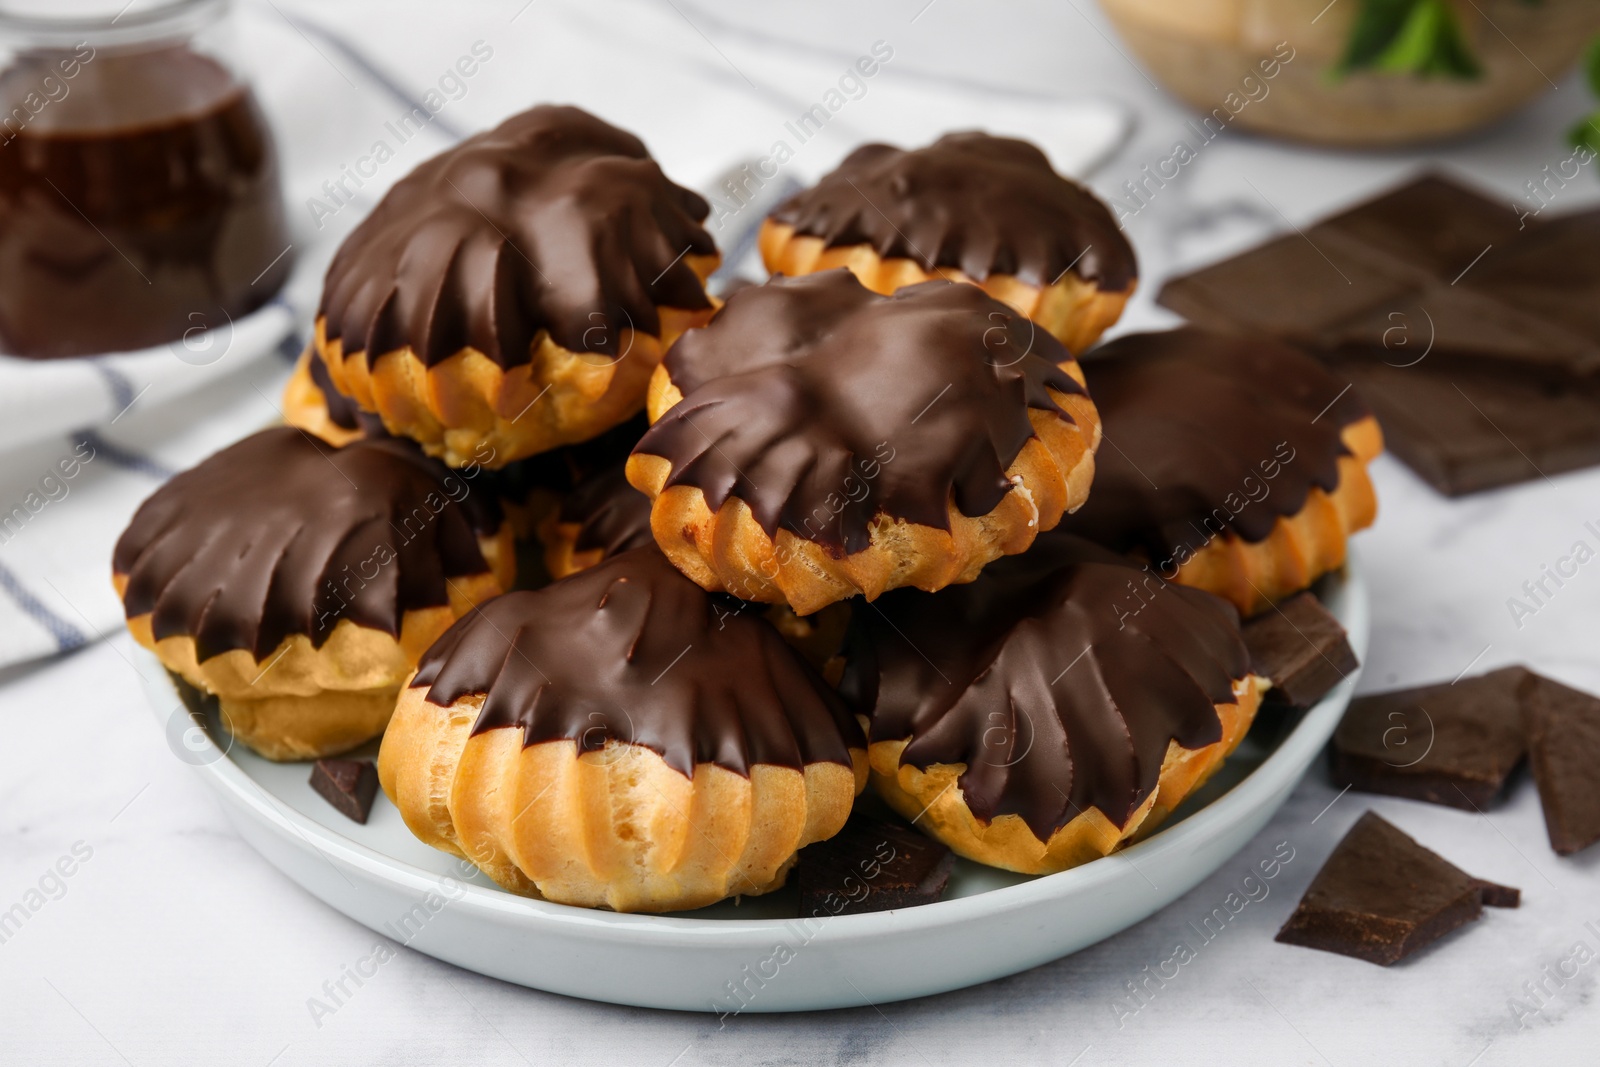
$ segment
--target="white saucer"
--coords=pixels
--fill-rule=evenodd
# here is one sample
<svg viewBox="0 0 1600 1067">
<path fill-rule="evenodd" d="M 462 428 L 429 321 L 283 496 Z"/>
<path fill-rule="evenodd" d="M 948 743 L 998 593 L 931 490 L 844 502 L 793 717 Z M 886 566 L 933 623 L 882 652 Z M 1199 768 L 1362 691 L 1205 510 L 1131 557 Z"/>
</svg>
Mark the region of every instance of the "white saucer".
<svg viewBox="0 0 1600 1067">
<path fill-rule="evenodd" d="M 474 869 L 415 840 L 381 792 L 365 827 L 348 820 L 310 789 L 307 764 L 274 764 L 236 746 L 212 717 L 199 726 L 154 658 L 148 655 L 147 693 L 174 750 L 215 788 L 240 835 L 284 873 L 326 903 L 395 942 L 483 974 L 552 992 L 626 1005 L 725 1013 L 812 1010 L 882 1003 L 952 990 L 1027 969 L 1087 947 L 1155 913 L 1213 873 L 1260 831 L 1288 796 L 1333 733 L 1356 686 L 1355 673 L 1291 726 L 1264 719 L 1216 777 L 1151 838 L 1114 855 L 1056 875 L 1029 878 L 960 861 L 944 901 L 898 911 L 800 920 L 792 889 L 675 916 L 624 915 L 525 899 L 502 891 Z M 1367 596 L 1354 553 L 1345 575 L 1326 578 L 1320 591 L 1363 657 L 1370 629 Z"/>
</svg>

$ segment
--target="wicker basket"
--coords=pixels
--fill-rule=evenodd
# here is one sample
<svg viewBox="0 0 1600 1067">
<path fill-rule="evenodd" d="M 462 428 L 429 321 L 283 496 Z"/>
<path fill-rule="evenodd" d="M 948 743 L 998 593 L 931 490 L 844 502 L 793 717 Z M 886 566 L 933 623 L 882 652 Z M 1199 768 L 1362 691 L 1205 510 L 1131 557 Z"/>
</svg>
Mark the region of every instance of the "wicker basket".
<svg viewBox="0 0 1600 1067">
<path fill-rule="evenodd" d="M 1600 0 L 1547 0 L 1531 5 L 1520 0 L 1459 0 L 1461 27 L 1486 74 L 1474 82 L 1362 71 L 1335 83 L 1326 76 L 1343 52 L 1359 4 L 1355 0 L 1183 0 L 1100 0 L 1101 6 L 1129 46 L 1168 90 L 1205 113 L 1256 93 L 1230 117 L 1236 124 L 1264 133 L 1322 143 L 1353 146 L 1381 146 L 1457 135 L 1501 118 L 1546 91 L 1565 74 L 1600 29 Z M 1276 77 L 1263 79 L 1261 63 L 1291 51 L 1294 58 L 1276 66 Z"/>
</svg>

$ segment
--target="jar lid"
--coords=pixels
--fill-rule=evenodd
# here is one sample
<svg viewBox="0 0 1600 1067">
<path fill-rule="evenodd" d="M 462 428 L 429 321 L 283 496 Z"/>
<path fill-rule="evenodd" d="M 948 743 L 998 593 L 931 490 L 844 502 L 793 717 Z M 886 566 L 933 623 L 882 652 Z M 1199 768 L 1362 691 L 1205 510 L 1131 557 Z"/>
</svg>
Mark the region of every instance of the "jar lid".
<svg viewBox="0 0 1600 1067">
<path fill-rule="evenodd" d="M 185 39 L 214 22 L 231 7 L 231 0 L 0 0 L 0 44 L 14 50 L 70 48 L 85 42 L 97 47 L 114 48 Z"/>
</svg>

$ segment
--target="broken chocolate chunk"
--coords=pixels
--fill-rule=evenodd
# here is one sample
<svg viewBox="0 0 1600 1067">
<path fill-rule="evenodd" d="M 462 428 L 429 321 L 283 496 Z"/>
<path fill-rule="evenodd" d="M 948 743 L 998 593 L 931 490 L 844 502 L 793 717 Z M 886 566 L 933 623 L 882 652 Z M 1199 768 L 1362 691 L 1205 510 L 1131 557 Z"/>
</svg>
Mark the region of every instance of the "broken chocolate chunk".
<svg viewBox="0 0 1600 1067">
<path fill-rule="evenodd" d="M 358 823 L 366 824 L 378 787 L 378 778 L 375 765 L 369 760 L 324 759 L 316 761 L 310 779 L 311 786 L 342 814 Z"/>
<path fill-rule="evenodd" d="M 1280 942 L 1334 952 L 1382 965 L 1392 964 L 1422 949 L 1455 929 L 1480 918 L 1483 906 L 1517 906 L 1519 891 L 1474 879 L 1423 846 L 1373 812 L 1366 812 L 1336 847 L 1275 939 Z"/>
<path fill-rule="evenodd" d="M 1331 775 L 1335 785 L 1477 811 L 1492 803 L 1524 754 L 1521 687 L 1531 673 L 1521 667 L 1511 667 L 1445 684 L 1362 697 L 1353 701 L 1336 731 L 1330 753 Z"/>
<path fill-rule="evenodd" d="M 1501 908 L 1516 908 L 1520 906 L 1520 889 L 1505 886 L 1479 879 L 1472 879 L 1473 884 L 1480 892 L 1482 902 L 1485 906 Z"/>
<path fill-rule="evenodd" d="M 1244 623 L 1243 632 L 1255 674 L 1269 679 L 1273 685 L 1266 699 L 1298 709 L 1310 708 L 1359 665 L 1344 629 L 1311 592 L 1302 592 L 1278 604 L 1274 610 L 1259 615 Z"/>
<path fill-rule="evenodd" d="M 1534 779 L 1538 789 L 1550 843 L 1557 853 L 1568 856 L 1600 841 L 1600 699 L 1534 674 L 1523 682 L 1522 720 Z"/>
<path fill-rule="evenodd" d="M 806 847 L 800 853 L 796 871 L 803 918 L 875 912 L 933 903 L 941 897 L 954 865 L 955 855 L 945 846 L 904 824 L 859 813 L 852 815 L 842 830 L 832 838 Z"/>
</svg>

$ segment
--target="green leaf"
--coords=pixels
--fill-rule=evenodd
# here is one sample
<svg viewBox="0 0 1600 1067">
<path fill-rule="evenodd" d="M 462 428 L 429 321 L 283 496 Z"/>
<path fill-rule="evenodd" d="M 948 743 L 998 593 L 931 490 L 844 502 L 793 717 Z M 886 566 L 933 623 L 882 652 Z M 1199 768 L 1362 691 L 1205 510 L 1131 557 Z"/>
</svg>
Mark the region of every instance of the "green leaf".
<svg viewBox="0 0 1600 1067">
<path fill-rule="evenodd" d="M 1573 127 L 1568 136 L 1569 142 L 1574 148 L 1582 148 L 1586 147 L 1600 155 L 1600 111 L 1596 111 Z"/>
<path fill-rule="evenodd" d="M 1482 77 L 1483 69 L 1467 45 L 1454 8 L 1447 0 L 1363 0 L 1344 55 L 1332 73 L 1336 80 L 1352 71 L 1369 69 L 1391 73 L 1470 80 Z"/>
<path fill-rule="evenodd" d="M 1467 45 L 1454 9 L 1446 0 L 1424 0 L 1415 10 L 1393 51 L 1379 63 L 1389 63 L 1387 69 L 1471 80 L 1483 77 L 1483 70 Z"/>
<path fill-rule="evenodd" d="M 1600 111 L 1596 111 L 1585 118 L 1572 128 L 1568 134 L 1568 141 L 1576 149 L 1586 149 L 1600 155 Z M 1600 37 L 1591 43 L 1586 58 L 1585 69 L 1590 86 L 1595 95 L 1600 96 Z"/>
<path fill-rule="evenodd" d="M 1398 35 L 1419 0 L 1362 0 L 1345 52 L 1334 70 L 1341 74 L 1370 67 Z"/>
</svg>

